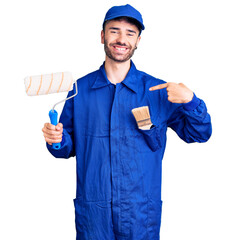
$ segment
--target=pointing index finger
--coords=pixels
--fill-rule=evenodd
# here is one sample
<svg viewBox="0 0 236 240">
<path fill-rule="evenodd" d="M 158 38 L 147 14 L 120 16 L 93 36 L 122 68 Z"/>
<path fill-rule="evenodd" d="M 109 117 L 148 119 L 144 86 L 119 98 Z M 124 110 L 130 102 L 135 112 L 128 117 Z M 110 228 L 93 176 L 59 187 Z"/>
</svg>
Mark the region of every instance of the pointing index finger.
<svg viewBox="0 0 236 240">
<path fill-rule="evenodd" d="M 150 88 L 148 89 L 151 91 L 163 89 L 167 87 L 168 85 L 168 83 L 164 83 L 164 84 L 157 85 Z"/>
</svg>

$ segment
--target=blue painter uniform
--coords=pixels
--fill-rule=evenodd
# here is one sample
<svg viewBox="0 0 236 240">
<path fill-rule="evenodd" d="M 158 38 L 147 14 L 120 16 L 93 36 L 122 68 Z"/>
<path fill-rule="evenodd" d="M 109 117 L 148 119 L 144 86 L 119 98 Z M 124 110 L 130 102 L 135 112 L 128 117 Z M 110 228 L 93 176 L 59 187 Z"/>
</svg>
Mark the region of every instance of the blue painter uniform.
<svg viewBox="0 0 236 240">
<path fill-rule="evenodd" d="M 159 240 L 162 204 L 161 192 L 162 160 L 166 144 L 166 132 L 168 127 L 174 130 L 182 140 L 188 143 L 197 142 L 204 142 L 208 140 L 211 134 L 211 121 L 205 103 L 194 95 L 193 100 L 186 104 L 175 104 L 168 101 L 166 89 L 149 91 L 151 87 L 165 82 L 136 69 L 135 65 L 131 61 L 131 67 L 126 77 L 122 82 L 115 85 L 110 82 L 105 73 L 104 64 L 97 70 L 78 80 L 78 96 L 66 102 L 59 121 L 64 125 L 62 145 L 61 150 L 53 150 L 51 146 L 47 144 L 49 151 L 56 157 L 65 159 L 76 155 L 77 165 L 77 193 L 74 201 L 76 218 L 77 240 Z M 142 106 L 149 106 L 151 118 L 154 127 L 149 130 L 140 130 L 133 115 L 131 109 Z M 74 94 L 74 89 L 68 95 Z"/>
</svg>

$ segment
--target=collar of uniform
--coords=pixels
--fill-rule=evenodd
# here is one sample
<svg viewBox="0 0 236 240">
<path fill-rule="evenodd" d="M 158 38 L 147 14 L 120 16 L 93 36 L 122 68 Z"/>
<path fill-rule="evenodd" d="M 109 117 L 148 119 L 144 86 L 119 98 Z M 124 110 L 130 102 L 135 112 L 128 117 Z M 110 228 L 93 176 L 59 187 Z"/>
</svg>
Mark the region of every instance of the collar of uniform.
<svg viewBox="0 0 236 240">
<path fill-rule="evenodd" d="M 135 66 L 133 62 L 131 60 L 131 66 L 129 71 L 125 78 L 121 83 L 122 83 L 127 87 L 133 91 L 137 93 L 138 88 L 136 78 L 136 73 L 137 71 Z M 100 88 L 108 85 L 112 83 L 108 80 L 108 79 L 106 74 L 104 64 L 105 66 L 105 61 L 102 66 L 100 68 L 98 72 L 98 74 L 94 82 L 91 87 L 92 88 Z"/>
<path fill-rule="evenodd" d="M 92 88 L 97 89 L 95 88 L 100 88 L 108 85 L 112 83 L 108 80 L 108 79 L 106 75 L 105 69 L 104 64 L 105 66 L 105 61 L 102 66 L 99 68 L 97 76 L 94 82 L 91 87 Z"/>
<path fill-rule="evenodd" d="M 134 64 L 131 59 L 131 66 L 129 71 L 125 78 L 121 83 L 123 83 L 123 84 L 134 92 L 137 93 L 138 91 L 138 82 L 136 77 L 137 75 L 137 70 Z"/>
</svg>

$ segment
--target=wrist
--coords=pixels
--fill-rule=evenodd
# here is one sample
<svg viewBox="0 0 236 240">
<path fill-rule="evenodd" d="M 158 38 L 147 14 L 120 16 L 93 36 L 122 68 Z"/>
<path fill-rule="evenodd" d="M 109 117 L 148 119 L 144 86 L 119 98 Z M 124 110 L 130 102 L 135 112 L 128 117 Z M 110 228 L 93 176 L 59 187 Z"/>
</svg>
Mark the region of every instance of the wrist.
<svg viewBox="0 0 236 240">
<path fill-rule="evenodd" d="M 191 94 L 190 92 L 189 94 L 183 101 L 184 104 L 188 103 L 192 101 L 194 96 L 194 94 L 191 90 Z"/>
<path fill-rule="evenodd" d="M 184 110 L 188 111 L 192 111 L 192 110 L 196 109 L 196 108 L 200 103 L 200 99 L 195 96 L 197 95 L 193 94 L 193 97 L 191 101 L 187 103 L 183 104 L 183 106 Z"/>
</svg>

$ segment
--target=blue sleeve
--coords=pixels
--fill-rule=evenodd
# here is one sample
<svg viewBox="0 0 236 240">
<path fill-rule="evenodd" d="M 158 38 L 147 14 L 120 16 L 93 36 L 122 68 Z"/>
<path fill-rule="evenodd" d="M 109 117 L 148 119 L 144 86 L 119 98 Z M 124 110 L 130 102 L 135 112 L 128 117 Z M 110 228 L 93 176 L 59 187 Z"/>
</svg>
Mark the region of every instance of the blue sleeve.
<svg viewBox="0 0 236 240">
<path fill-rule="evenodd" d="M 168 119 L 167 123 L 168 127 L 169 127 L 175 131 L 181 139 L 188 143 L 197 142 L 205 142 L 211 137 L 212 131 L 211 118 L 207 111 L 206 105 L 205 105 L 204 101 L 196 97 L 195 93 L 193 99 L 189 103 L 183 104 L 178 104 L 178 106 Z"/>
<path fill-rule="evenodd" d="M 68 158 L 74 156 L 75 156 L 74 143 L 74 137 L 73 118 L 74 100 L 73 98 L 66 101 L 60 117 L 59 122 L 63 124 L 63 133 L 61 145 L 61 148 L 57 150 L 53 149 L 51 145 L 47 144 L 47 147 L 49 151 L 54 157 L 59 158 Z M 69 92 L 67 97 L 73 95 L 73 91 L 72 91 L 70 92 Z"/>
</svg>

